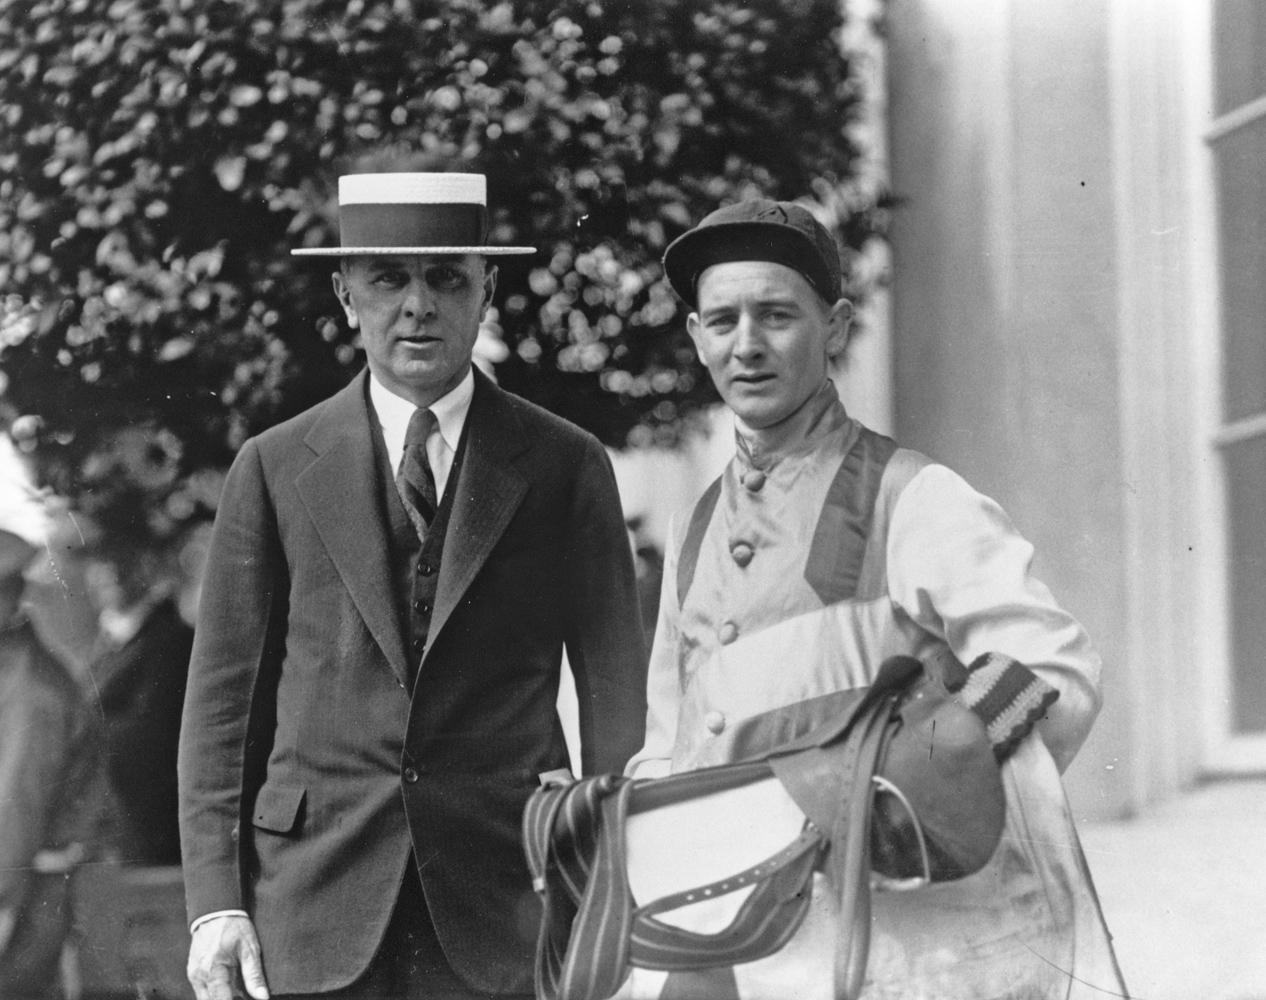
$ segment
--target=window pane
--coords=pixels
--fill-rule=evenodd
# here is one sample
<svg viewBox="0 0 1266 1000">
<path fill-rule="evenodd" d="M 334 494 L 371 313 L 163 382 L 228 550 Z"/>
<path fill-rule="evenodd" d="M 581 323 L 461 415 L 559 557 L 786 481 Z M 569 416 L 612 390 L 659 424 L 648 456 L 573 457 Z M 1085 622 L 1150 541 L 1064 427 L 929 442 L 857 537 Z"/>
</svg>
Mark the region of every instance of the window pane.
<svg viewBox="0 0 1266 1000">
<path fill-rule="evenodd" d="M 1225 420 L 1235 420 L 1266 411 L 1266 118 L 1219 139 L 1215 146 L 1220 219 L 1224 322 L 1225 396 Z"/>
<path fill-rule="evenodd" d="M 1233 730 L 1241 733 L 1266 731 L 1266 435 L 1229 446 L 1225 450 L 1229 512 L 1228 539 L 1231 600 L 1232 704 Z"/>
<path fill-rule="evenodd" d="M 1261 57 L 1266 48 L 1266 4 L 1259 0 L 1215 0 L 1213 36 L 1215 75 L 1215 112 L 1220 115 L 1244 103 L 1266 94 L 1266 60 Z"/>
</svg>

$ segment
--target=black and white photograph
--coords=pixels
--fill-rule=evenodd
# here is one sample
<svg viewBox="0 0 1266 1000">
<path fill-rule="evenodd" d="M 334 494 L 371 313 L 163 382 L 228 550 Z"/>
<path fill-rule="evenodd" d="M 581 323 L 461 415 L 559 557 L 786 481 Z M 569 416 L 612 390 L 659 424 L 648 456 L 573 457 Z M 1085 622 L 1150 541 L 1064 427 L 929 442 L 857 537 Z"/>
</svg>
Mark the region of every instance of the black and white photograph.
<svg viewBox="0 0 1266 1000">
<path fill-rule="evenodd" d="M 1252 0 L 0 0 L 0 1000 L 1266 1000 L 1266 330 L 1266 2 Z"/>
</svg>

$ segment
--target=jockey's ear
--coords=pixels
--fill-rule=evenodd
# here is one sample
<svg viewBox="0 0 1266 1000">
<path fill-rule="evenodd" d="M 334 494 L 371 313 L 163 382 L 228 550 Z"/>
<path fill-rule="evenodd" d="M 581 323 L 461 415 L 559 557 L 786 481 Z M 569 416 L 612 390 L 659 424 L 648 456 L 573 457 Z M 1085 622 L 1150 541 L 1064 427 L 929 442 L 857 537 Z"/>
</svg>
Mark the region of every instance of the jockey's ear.
<svg viewBox="0 0 1266 1000">
<path fill-rule="evenodd" d="M 828 358 L 835 358 L 842 354 L 847 346 L 854 316 L 854 308 L 850 300 L 840 297 L 829 309 L 827 320 L 829 332 L 826 345 Z"/>
</svg>

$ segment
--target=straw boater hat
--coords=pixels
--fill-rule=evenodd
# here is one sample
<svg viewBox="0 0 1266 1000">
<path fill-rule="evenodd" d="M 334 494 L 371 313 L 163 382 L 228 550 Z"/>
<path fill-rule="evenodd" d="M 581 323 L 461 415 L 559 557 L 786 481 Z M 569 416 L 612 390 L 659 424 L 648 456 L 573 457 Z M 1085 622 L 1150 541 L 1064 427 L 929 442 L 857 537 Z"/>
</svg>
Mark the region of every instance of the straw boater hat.
<svg viewBox="0 0 1266 1000">
<path fill-rule="evenodd" d="M 413 172 L 347 174 L 339 178 L 339 213 L 340 247 L 295 249 L 290 252 L 298 256 L 327 256 L 425 254 L 453 254 L 510 255 L 535 253 L 535 247 L 487 245 L 489 221 L 486 205 L 486 178 L 483 174 Z"/>
</svg>

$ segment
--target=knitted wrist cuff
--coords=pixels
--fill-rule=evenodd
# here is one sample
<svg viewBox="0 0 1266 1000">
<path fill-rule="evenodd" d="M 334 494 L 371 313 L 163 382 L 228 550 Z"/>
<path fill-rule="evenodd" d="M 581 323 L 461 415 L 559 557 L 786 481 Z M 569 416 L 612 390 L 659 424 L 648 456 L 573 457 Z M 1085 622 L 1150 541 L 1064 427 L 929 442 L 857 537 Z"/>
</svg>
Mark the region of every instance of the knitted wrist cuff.
<svg viewBox="0 0 1266 1000">
<path fill-rule="evenodd" d="M 982 719 L 999 764 L 1005 760 L 1059 696 L 1059 692 L 1018 661 L 999 653 L 988 653 L 980 656 L 967 667 L 967 680 L 957 692 L 959 698 Z"/>
</svg>

